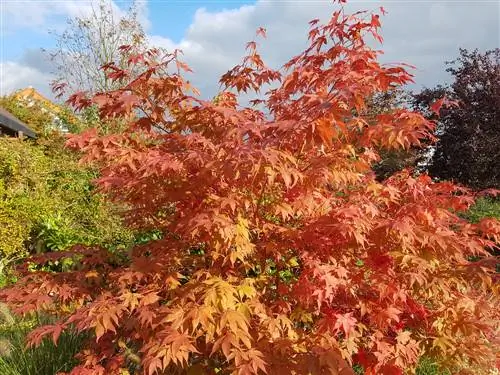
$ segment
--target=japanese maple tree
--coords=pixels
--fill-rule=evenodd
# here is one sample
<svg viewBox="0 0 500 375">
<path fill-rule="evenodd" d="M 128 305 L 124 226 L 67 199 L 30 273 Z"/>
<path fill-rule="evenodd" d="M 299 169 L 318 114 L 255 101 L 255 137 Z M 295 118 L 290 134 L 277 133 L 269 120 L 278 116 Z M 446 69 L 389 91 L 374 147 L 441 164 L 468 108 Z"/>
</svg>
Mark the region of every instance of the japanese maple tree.
<svg viewBox="0 0 500 375">
<path fill-rule="evenodd" d="M 494 259 L 486 250 L 499 240 L 500 224 L 491 218 L 472 225 L 456 215 L 473 204 L 474 196 L 466 189 L 446 182 L 434 183 L 429 177 L 406 170 L 378 183 L 372 170 L 380 149 L 408 149 L 431 137 L 435 124 L 418 113 L 402 109 L 377 115 L 376 121 L 366 119 L 365 99 L 412 81 L 404 66 L 380 65 L 378 54 L 363 41 L 368 34 L 381 42 L 379 15 L 361 12 L 351 15 L 337 9 L 326 24 L 310 21 L 309 47 L 278 71 L 265 66 L 253 41 L 247 44 L 248 56 L 220 79 L 226 89 L 213 101 L 202 100 L 183 75 L 189 68 L 172 53 L 160 64 L 153 53 L 130 58 L 130 69 L 142 68 L 144 72 L 120 90 L 93 95 L 75 94 L 69 100 L 77 109 L 96 104 L 103 120 L 127 122 L 126 130 L 102 135 L 94 130 L 70 137 L 69 145 L 83 153 L 83 162 L 99 166 L 102 174 L 96 184 L 112 199 L 127 205 L 129 225 L 162 230 L 162 239 L 130 249 L 126 258 L 102 249 L 77 247 L 69 251 L 34 257 L 29 262 L 41 263 L 62 257 L 75 259 L 74 270 L 60 273 L 28 272 L 12 287 L 0 293 L 17 313 L 40 311 L 58 316 L 55 324 L 36 328 L 30 335 L 31 344 L 38 344 L 46 335 L 56 341 L 62 331 L 71 327 L 93 334 L 80 355 L 81 363 L 70 374 L 121 374 L 124 369 L 140 374 L 353 374 L 353 364 L 360 364 L 367 374 L 401 374 L 415 368 L 422 354 L 439 359 L 455 373 L 471 367 L 476 374 L 495 367 L 498 346 L 498 286 Z M 238 93 L 250 90 L 258 93 L 266 83 L 274 87 L 246 108 L 238 105 Z M 128 72 L 115 67 L 111 71 L 115 80 L 127 77 Z"/>
</svg>

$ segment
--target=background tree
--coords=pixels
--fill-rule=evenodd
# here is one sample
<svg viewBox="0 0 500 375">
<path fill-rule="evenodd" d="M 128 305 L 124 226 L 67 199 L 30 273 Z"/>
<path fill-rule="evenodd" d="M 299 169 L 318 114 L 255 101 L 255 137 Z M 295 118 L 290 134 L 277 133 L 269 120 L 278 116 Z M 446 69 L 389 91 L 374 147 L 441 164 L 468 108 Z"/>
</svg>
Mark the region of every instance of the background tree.
<svg viewBox="0 0 500 375">
<path fill-rule="evenodd" d="M 381 160 L 372 167 L 378 179 L 383 180 L 393 175 L 393 174 L 406 168 L 416 168 L 426 155 L 422 145 L 408 149 L 388 150 L 382 148 L 378 150 Z M 385 92 L 377 93 L 367 99 L 366 117 L 371 124 L 376 124 L 380 115 L 386 115 L 398 109 L 408 108 L 411 102 L 411 96 L 409 92 L 399 87 L 393 88 Z"/>
<path fill-rule="evenodd" d="M 68 19 L 68 27 L 62 34 L 55 34 L 57 41 L 57 46 L 55 50 L 47 52 L 56 69 L 56 83 L 65 85 L 65 90 L 70 92 L 85 91 L 92 93 L 109 91 L 123 85 L 123 81 L 113 80 L 108 77 L 101 68 L 103 65 L 112 63 L 118 67 L 123 68 L 127 65 L 130 57 L 145 50 L 147 43 L 144 32 L 138 18 L 137 5 L 133 4 L 124 15 L 120 16 L 112 6 L 112 2 L 105 0 L 90 3 L 91 14 Z M 118 49 L 123 45 L 131 46 L 125 55 Z"/>
<path fill-rule="evenodd" d="M 99 189 L 126 209 L 127 222 L 138 228 L 158 228 L 163 238 L 134 248 L 120 264 L 102 247 L 81 247 L 30 259 L 19 269 L 20 281 L 0 294 L 19 315 L 39 311 L 55 314 L 57 321 L 30 332 L 30 343 L 39 344 L 47 335 L 56 342 L 62 332 L 73 328 L 90 336 L 71 375 L 140 373 L 145 374 L 353 374 L 353 364 L 362 366 L 366 374 L 402 374 L 415 368 L 421 355 L 434 357 L 457 374 L 473 365 L 475 374 L 486 373 L 496 365 L 498 343 L 499 302 L 493 258 L 485 249 L 499 238 L 500 224 L 491 218 L 471 224 L 456 215 L 474 203 L 469 190 L 403 171 L 378 183 L 371 167 L 379 160 L 378 149 L 409 149 L 432 135 L 435 125 L 421 114 L 401 107 L 377 116 L 377 121 L 364 114 L 368 98 L 411 81 L 404 67 L 384 66 L 364 39 L 367 34 L 379 39 L 380 17 L 375 14 L 347 14 L 341 8 L 324 24 L 312 20 L 308 48 L 276 72 L 265 65 L 252 41 L 243 62 L 220 77 L 226 91 L 214 101 L 200 99 L 179 71 L 186 66 L 171 54 L 165 64 L 177 69 L 159 71 L 159 66 L 136 60 L 145 71 L 122 89 L 87 97 L 78 92 L 69 99 L 77 109 L 96 103 L 101 119 L 123 118 L 126 129 L 104 134 L 95 128 L 72 137 L 68 145 L 83 152 L 83 161 L 100 168 Z M 277 83 L 259 102 L 264 110 L 238 106 L 240 93 Z M 31 272 L 29 264 L 70 258 L 73 267 L 62 273 Z M 166 132 L 152 131 L 155 124 L 160 124 Z M 469 261 L 472 256 L 483 258 L 478 262 Z"/>
<path fill-rule="evenodd" d="M 425 111 L 430 118 L 434 115 L 428 109 L 431 104 L 444 95 L 454 100 L 458 101 L 459 107 L 441 108 L 440 115 L 436 134 L 439 140 L 429 167 L 429 173 L 433 176 L 445 180 L 453 180 L 476 189 L 493 188 L 500 188 L 500 118 L 500 49 L 480 53 L 476 50 L 471 52 L 461 48 L 459 58 L 448 63 L 447 71 L 452 74 L 454 81 L 450 86 L 438 86 L 432 89 L 425 89 L 414 96 L 413 103 L 414 108 Z"/>
</svg>

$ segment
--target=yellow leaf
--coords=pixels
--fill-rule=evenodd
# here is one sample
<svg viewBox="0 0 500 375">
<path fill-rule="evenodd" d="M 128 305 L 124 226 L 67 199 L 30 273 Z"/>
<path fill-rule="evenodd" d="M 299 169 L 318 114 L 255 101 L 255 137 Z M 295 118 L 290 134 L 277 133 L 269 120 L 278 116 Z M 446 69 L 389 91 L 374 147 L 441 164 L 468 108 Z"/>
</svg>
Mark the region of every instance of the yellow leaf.
<svg viewBox="0 0 500 375">
<path fill-rule="evenodd" d="M 94 270 L 87 272 L 85 275 L 86 278 L 97 278 L 99 277 L 99 273 L 98 275 L 97 271 Z"/>
<path fill-rule="evenodd" d="M 432 347 L 434 348 L 437 347 L 443 351 L 444 352 L 445 352 L 449 349 L 454 349 L 455 347 L 453 341 L 449 338 L 445 336 L 434 338 Z"/>
<path fill-rule="evenodd" d="M 257 293 L 254 287 L 253 286 L 248 284 L 249 283 L 244 283 L 244 284 L 238 287 L 237 290 L 239 295 L 242 299 L 246 297 L 249 298 L 253 298 L 256 294 Z"/>
<path fill-rule="evenodd" d="M 298 267 L 299 265 L 298 261 L 296 257 L 292 257 L 289 261 L 288 264 L 292 267 Z"/>
</svg>

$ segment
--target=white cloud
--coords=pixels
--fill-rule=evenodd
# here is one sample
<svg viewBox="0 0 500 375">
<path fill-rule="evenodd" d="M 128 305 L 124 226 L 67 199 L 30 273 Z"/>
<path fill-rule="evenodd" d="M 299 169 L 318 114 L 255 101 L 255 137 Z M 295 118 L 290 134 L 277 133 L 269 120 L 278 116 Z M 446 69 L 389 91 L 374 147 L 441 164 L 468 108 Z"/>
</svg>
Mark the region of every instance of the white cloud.
<svg viewBox="0 0 500 375">
<path fill-rule="evenodd" d="M 36 49 L 29 48 L 24 51 L 19 63 L 28 67 L 34 68 L 38 70 L 42 73 L 53 73 L 54 69 L 49 55 L 40 48 Z"/>
<path fill-rule="evenodd" d="M 49 73 L 43 73 L 35 68 L 26 66 L 12 61 L 0 62 L 0 95 L 7 95 L 17 90 L 31 86 L 36 87 L 39 91 L 45 95 L 51 96 L 50 82 L 53 78 Z"/>
<path fill-rule="evenodd" d="M 138 1 L 136 5 L 137 15 L 137 17 L 139 21 L 143 27 L 146 32 L 150 30 L 152 25 L 150 20 L 149 19 L 149 12 L 148 1 L 146 0 L 142 0 L 144 1 Z"/>
<path fill-rule="evenodd" d="M 254 5 L 216 12 L 199 9 L 196 13 L 193 21 L 182 41 L 177 44 L 166 38 L 152 36 L 151 41 L 167 48 L 179 48 L 183 50 L 186 62 L 195 70 L 194 82 L 206 96 L 214 94 L 217 88 L 217 79 L 226 71 L 239 62 L 244 52 L 245 43 L 253 38 L 256 28 L 260 26 L 267 28 L 268 34 L 267 40 L 261 42 L 261 51 L 265 61 L 272 67 L 277 68 L 305 48 L 309 21 L 314 18 L 327 19 L 336 7 L 329 2 L 303 2 L 275 0 L 259 0 Z M 385 62 L 405 62 L 416 66 L 416 81 L 418 85 L 432 86 L 447 80 L 444 62 L 456 58 L 459 47 L 469 48 L 490 49 L 499 46 L 499 22 L 498 5 L 493 2 L 477 0 L 473 3 L 442 1 L 430 2 L 425 0 L 397 1 L 353 1 L 346 6 L 349 11 L 362 9 L 375 10 L 381 5 L 389 12 L 382 20 L 382 31 L 385 41 L 382 47 L 385 53 L 381 59 Z"/>
<path fill-rule="evenodd" d="M 308 22 L 314 18 L 327 19 L 336 6 L 329 1 L 308 1 L 258 0 L 255 4 L 213 12 L 202 8 L 197 10 L 192 23 L 179 43 L 175 43 L 165 35 L 150 35 L 151 44 L 170 49 L 178 48 L 184 51 L 184 59 L 195 71 L 194 76 L 190 77 L 206 98 L 216 93 L 220 76 L 242 60 L 246 42 L 253 39 L 257 28 L 261 26 L 267 28 L 269 38 L 260 41 L 260 50 L 266 63 L 275 69 L 305 48 L 307 40 Z M 433 86 L 448 79 L 444 62 L 457 57 L 459 47 L 484 50 L 499 47 L 500 39 L 498 4 L 488 0 L 476 0 L 472 2 L 452 1 L 403 0 L 357 1 L 348 2 L 347 10 L 362 9 L 375 10 L 382 4 L 389 14 L 382 18 L 382 31 L 385 41 L 382 47 L 385 53 L 381 59 L 385 62 L 404 62 L 416 65 L 416 85 Z M 33 7 L 8 4 L 5 20 L 17 17 L 29 27 L 39 27 L 46 24 L 54 14 L 74 15 L 87 9 L 89 1 L 68 0 L 55 7 L 49 2 L 33 1 Z M 139 2 L 139 18 L 149 27 L 147 2 Z M 23 72 L 34 81 L 40 82 L 45 73 L 36 78 L 36 65 L 30 64 Z M 17 6 L 16 14 L 11 10 Z"/>
<path fill-rule="evenodd" d="M 48 28 L 58 30 L 63 28 L 68 17 L 82 17 L 92 15 L 92 9 L 101 3 L 101 0 L 66 0 L 57 2 L 46 0 L 32 0 L 16 1 L 8 0 L 3 5 L 3 28 L 2 32 L 7 33 L 19 32 L 20 29 L 46 33 Z M 147 1 L 142 1 L 138 3 L 138 17 L 147 28 L 150 25 L 147 16 Z M 122 7 L 118 6 L 116 2 L 112 0 L 105 0 L 107 4 L 111 5 L 113 13 L 117 17 L 123 16 L 126 8 L 121 0 Z"/>
<path fill-rule="evenodd" d="M 97 10 L 103 0 L 67 0 L 55 3 L 48 0 L 15 1 L 9 0 L 2 4 L 2 37 L 8 42 L 8 35 L 15 33 L 44 33 L 52 30 L 63 32 L 68 18 L 91 16 L 93 9 Z M 38 49 L 26 49 L 21 57 L 16 61 L 2 61 L 0 76 L 1 95 L 7 94 L 17 89 L 32 86 L 47 95 L 53 97 L 50 88 L 50 83 L 54 78 L 51 73 L 53 69 L 47 55 Z M 104 0 L 106 5 L 111 7 L 114 18 L 118 19 L 126 15 L 126 11 L 132 2 Z M 137 16 L 146 31 L 151 26 L 148 17 L 148 9 L 147 0 L 137 2 Z M 5 42 L 2 47 L 6 48 Z"/>
<path fill-rule="evenodd" d="M 4 20 L 3 31 L 9 33 L 17 31 L 20 29 L 25 29 L 37 30 L 43 32 L 47 32 L 46 27 L 56 19 L 62 17 L 80 15 L 90 11 L 90 3 L 74 0 L 68 0 L 63 2 L 54 3 L 49 1 L 28 1 L 16 2 L 12 1 L 6 2 L 3 6 L 3 13 Z M 65 19 L 61 18 L 58 23 L 63 24 Z M 57 28 L 58 25 L 51 25 L 52 28 Z"/>
</svg>

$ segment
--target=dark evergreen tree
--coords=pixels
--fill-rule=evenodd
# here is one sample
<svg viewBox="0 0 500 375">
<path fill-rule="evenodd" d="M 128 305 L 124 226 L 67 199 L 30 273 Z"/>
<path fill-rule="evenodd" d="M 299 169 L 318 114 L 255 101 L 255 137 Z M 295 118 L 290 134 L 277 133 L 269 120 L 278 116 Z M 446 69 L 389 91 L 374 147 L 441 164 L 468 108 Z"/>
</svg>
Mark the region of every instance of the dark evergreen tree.
<svg viewBox="0 0 500 375">
<path fill-rule="evenodd" d="M 437 99 L 445 95 L 449 98 L 458 102 L 459 107 L 443 107 L 440 111 L 439 123 L 437 133 L 439 140 L 429 166 L 429 174 L 440 179 L 453 180 L 476 189 L 500 188 L 500 48 L 483 53 L 460 49 L 460 56 L 455 60 L 448 63 L 447 71 L 453 75 L 455 81 L 449 86 L 438 86 L 432 89 L 425 89 L 419 93 L 414 95 L 413 102 L 414 108 L 420 110 L 427 108 Z M 433 116 L 429 110 L 428 115 Z"/>
</svg>

